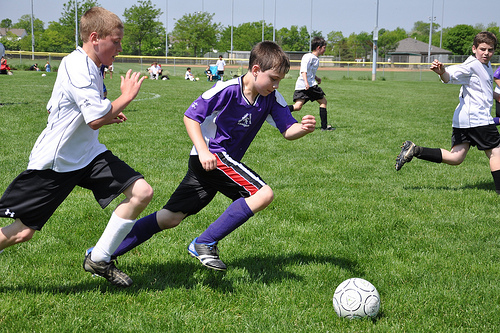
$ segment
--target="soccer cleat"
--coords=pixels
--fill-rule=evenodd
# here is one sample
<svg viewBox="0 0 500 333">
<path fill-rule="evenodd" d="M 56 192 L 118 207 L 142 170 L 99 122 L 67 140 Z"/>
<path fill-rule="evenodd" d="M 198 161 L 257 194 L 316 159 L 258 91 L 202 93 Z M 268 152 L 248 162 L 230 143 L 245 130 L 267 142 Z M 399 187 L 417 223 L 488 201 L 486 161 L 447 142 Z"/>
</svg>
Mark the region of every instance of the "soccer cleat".
<svg viewBox="0 0 500 333">
<path fill-rule="evenodd" d="M 195 238 L 188 247 L 188 251 L 192 257 L 196 258 L 205 266 L 212 269 L 219 270 L 226 270 L 226 266 L 220 259 L 218 253 L 217 242 L 212 243 L 210 244 L 196 243 L 197 238 Z"/>
<path fill-rule="evenodd" d="M 415 149 L 415 145 L 412 141 L 406 140 L 401 147 L 401 151 L 397 157 L 395 167 L 398 172 L 401 169 L 404 164 L 411 161 L 414 155 Z"/>
<path fill-rule="evenodd" d="M 333 127 L 330 125 L 329 125 L 325 128 L 321 128 L 322 131 L 331 131 L 335 130 L 335 127 Z"/>
<path fill-rule="evenodd" d="M 133 282 L 130 277 L 116 267 L 113 259 L 109 262 L 95 262 L 91 260 L 91 253 L 92 247 L 86 251 L 86 255 L 84 260 L 83 265 L 84 270 L 93 274 L 103 277 L 116 286 L 125 287 L 131 286 Z"/>
</svg>

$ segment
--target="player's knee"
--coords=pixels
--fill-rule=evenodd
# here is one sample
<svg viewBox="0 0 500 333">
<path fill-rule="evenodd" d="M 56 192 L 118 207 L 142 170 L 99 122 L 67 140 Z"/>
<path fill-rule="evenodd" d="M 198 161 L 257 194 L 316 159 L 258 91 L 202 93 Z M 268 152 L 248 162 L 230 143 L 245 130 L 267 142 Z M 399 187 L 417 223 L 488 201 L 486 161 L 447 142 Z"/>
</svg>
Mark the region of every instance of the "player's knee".
<svg viewBox="0 0 500 333">
<path fill-rule="evenodd" d="M 274 199 L 274 193 L 272 189 L 268 186 L 266 186 L 261 189 L 262 190 L 258 190 L 263 192 L 260 193 L 261 199 L 262 201 L 265 206 L 268 206 Z"/>
<path fill-rule="evenodd" d="M 133 195 L 133 200 L 137 202 L 136 203 L 137 205 L 145 207 L 149 204 L 153 197 L 154 192 L 152 187 L 145 181 L 146 180 L 141 179 L 139 180 L 138 180 L 134 186 Z"/>
<path fill-rule="evenodd" d="M 32 228 L 28 228 L 26 229 L 25 229 L 18 234 L 18 240 L 16 243 L 26 242 L 27 241 L 31 240 L 34 234 L 35 234 L 35 230 L 31 229 Z"/>
<path fill-rule="evenodd" d="M 186 214 L 181 212 L 177 212 L 175 213 L 170 211 L 166 209 L 162 209 L 156 213 L 157 222 L 159 226 L 162 230 L 173 228 L 179 225 L 181 222 L 186 216 Z"/>
</svg>

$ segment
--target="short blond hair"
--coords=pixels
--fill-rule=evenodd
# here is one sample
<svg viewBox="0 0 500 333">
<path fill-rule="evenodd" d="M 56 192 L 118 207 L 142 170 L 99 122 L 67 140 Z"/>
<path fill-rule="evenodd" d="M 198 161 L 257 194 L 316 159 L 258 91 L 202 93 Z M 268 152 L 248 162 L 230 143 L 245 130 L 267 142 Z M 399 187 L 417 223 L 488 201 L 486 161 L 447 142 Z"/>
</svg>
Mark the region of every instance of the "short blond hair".
<svg viewBox="0 0 500 333">
<path fill-rule="evenodd" d="M 79 27 L 80 31 L 80 37 L 84 43 L 88 41 L 89 37 L 92 32 L 96 32 L 100 38 L 104 38 L 112 34 L 115 29 L 123 29 L 124 27 L 122 22 L 118 16 L 110 11 L 105 9 L 101 7 L 92 7 L 84 13 L 84 14 L 81 18 Z"/>
</svg>

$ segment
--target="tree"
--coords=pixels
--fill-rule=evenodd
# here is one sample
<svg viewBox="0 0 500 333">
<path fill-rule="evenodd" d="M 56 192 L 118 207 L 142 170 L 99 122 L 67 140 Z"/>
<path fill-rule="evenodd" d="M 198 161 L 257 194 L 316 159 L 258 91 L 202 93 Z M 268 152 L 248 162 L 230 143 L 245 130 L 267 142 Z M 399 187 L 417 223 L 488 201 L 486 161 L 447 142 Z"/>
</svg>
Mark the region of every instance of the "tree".
<svg viewBox="0 0 500 333">
<path fill-rule="evenodd" d="M 12 20 L 11 20 L 7 18 L 8 19 L 3 19 L 0 24 L 0 28 L 10 28 L 12 25 Z"/>
<path fill-rule="evenodd" d="M 474 37 L 480 30 L 473 27 L 469 25 L 458 25 L 448 30 L 449 31 L 443 37 L 443 44 L 444 48 L 452 52 L 456 55 L 468 55 L 472 53 L 471 49 L 472 47 Z"/>
<path fill-rule="evenodd" d="M 211 22 L 214 15 L 206 12 L 197 12 L 193 14 L 186 14 L 177 21 L 171 34 L 170 39 L 173 45 L 172 53 L 175 55 L 179 55 L 202 56 L 204 52 L 213 50 L 220 35 L 220 24 Z"/>
<path fill-rule="evenodd" d="M 388 52 L 394 51 L 397 47 L 400 41 L 404 39 L 408 36 L 406 31 L 402 28 L 397 27 L 394 31 L 390 31 L 383 29 L 379 30 L 379 38 L 377 43 L 379 56 L 383 58 L 387 55 Z"/>
<path fill-rule="evenodd" d="M 62 26 L 73 27 L 73 37 L 75 33 L 76 20 L 79 22 L 79 20 L 84 13 L 91 8 L 97 6 L 101 5 L 95 0 L 87 0 L 84 2 L 77 2 L 77 16 L 75 21 L 75 0 L 70 0 L 65 4 L 63 4 L 63 10 L 61 13 L 61 17 L 59 20 L 59 22 Z"/>
<path fill-rule="evenodd" d="M 165 30 L 161 22 L 157 20 L 162 13 L 160 9 L 156 9 L 150 0 L 139 0 L 138 5 L 134 5 L 130 8 L 125 10 L 123 15 L 125 18 L 124 26 L 125 30 L 123 42 L 124 53 L 143 55 L 143 47 L 146 55 L 156 48 L 163 50 L 161 40 L 157 37 L 160 35 L 165 35 Z M 164 40 L 163 38 L 163 45 L 165 45 Z"/>
<path fill-rule="evenodd" d="M 254 45 L 261 41 L 262 41 L 262 21 L 257 22 L 252 22 L 240 24 L 239 26 L 233 28 L 233 49 L 241 51 L 250 51 Z M 231 32 L 231 27 L 229 26 L 222 30 L 221 37 L 219 42 L 217 48 L 221 50 L 230 50 Z M 273 33 L 272 25 L 264 25 L 264 39 L 266 40 L 272 39 L 272 31 Z"/>
<path fill-rule="evenodd" d="M 284 51 L 308 51 L 310 42 L 310 35 L 308 31 L 306 26 L 302 26 L 299 30 L 299 27 L 293 24 L 290 29 L 284 27 L 277 31 L 276 36 L 277 43 L 281 46 Z M 317 32 L 314 33 L 318 34 Z"/>
</svg>

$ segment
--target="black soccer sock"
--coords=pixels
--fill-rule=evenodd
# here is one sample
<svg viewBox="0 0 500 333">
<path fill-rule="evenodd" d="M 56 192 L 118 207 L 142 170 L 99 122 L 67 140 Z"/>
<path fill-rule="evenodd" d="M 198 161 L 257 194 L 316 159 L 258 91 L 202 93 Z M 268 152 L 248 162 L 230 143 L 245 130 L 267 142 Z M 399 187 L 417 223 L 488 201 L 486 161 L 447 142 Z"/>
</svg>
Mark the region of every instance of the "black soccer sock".
<svg viewBox="0 0 500 333">
<path fill-rule="evenodd" d="M 442 153 L 440 148 L 429 148 L 417 146 L 415 146 L 415 151 L 414 156 L 420 159 L 421 159 L 437 163 L 442 163 Z"/>
<path fill-rule="evenodd" d="M 294 110 L 294 105 L 288 105 L 288 107 L 292 113 Z"/>
<path fill-rule="evenodd" d="M 493 177 L 495 188 L 496 193 L 499 194 L 500 194 L 500 170 L 495 170 L 497 171 L 492 171 L 491 173 Z"/>
<path fill-rule="evenodd" d="M 326 129 L 328 125 L 327 116 L 327 112 L 326 108 L 319 107 L 319 111 L 321 123 L 321 129 Z"/>
</svg>

